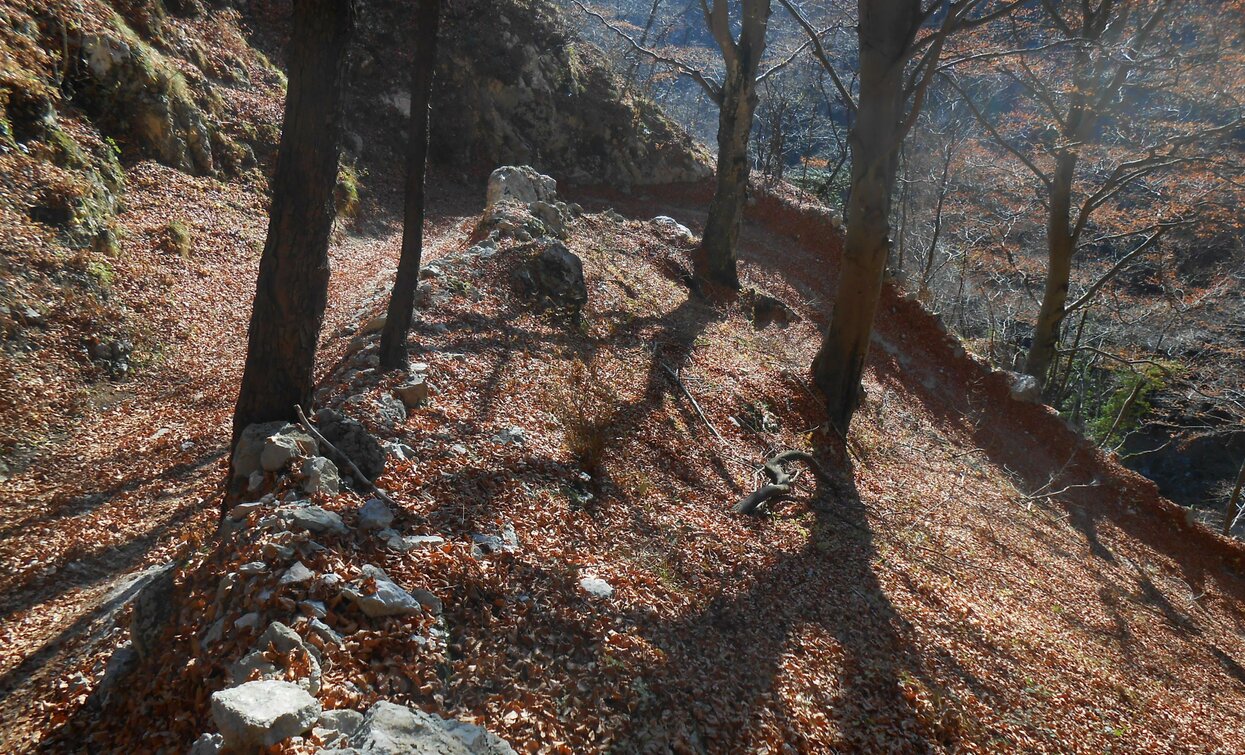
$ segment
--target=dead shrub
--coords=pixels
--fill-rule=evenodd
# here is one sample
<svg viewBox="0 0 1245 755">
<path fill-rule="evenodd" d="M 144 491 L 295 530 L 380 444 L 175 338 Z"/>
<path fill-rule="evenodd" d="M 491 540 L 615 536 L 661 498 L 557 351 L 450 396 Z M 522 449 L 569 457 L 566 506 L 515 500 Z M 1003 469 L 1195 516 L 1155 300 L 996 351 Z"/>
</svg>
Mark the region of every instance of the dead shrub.
<svg viewBox="0 0 1245 755">
<path fill-rule="evenodd" d="M 549 393 L 549 411 L 563 427 L 565 446 L 584 472 L 596 478 L 603 469 L 606 453 L 613 433 L 614 417 L 619 403 L 617 393 L 602 376 L 595 362 L 576 359 L 570 365 L 565 377 Z"/>
</svg>

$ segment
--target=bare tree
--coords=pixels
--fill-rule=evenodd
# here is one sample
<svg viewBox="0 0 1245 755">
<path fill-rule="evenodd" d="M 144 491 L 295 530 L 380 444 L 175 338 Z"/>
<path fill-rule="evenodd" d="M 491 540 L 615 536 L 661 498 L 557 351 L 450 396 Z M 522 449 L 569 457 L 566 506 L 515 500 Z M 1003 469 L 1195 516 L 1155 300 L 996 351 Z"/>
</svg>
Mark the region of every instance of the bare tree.
<svg viewBox="0 0 1245 755">
<path fill-rule="evenodd" d="M 702 252 L 697 271 L 698 277 L 735 289 L 739 288 L 737 265 L 737 243 L 751 165 L 747 149 L 758 102 L 757 85 L 793 61 L 803 46 L 763 72 L 759 69 L 766 50 L 766 37 L 771 11 L 771 0 L 740 0 L 739 33 L 734 34 L 729 0 L 699 0 L 703 19 L 719 50 L 723 66 L 721 79 L 688 61 L 648 47 L 622 27 L 577 0 L 573 0 L 582 11 L 595 18 L 628 43 L 631 49 L 690 78 L 698 84 L 718 107 L 719 119 L 717 134 L 718 149 L 715 193 L 710 205 L 702 241 Z"/>
<path fill-rule="evenodd" d="M 920 0 L 859 0 L 857 25 L 859 88 L 858 100 L 848 91 L 812 24 L 791 0 L 779 0 L 806 32 L 816 57 L 856 116 L 849 140 L 852 155 L 851 190 L 846 213 L 847 231 L 841 272 L 831 322 L 812 365 L 813 381 L 826 398 L 830 422 L 845 437 L 857 405 L 861 380 L 890 248 L 890 214 L 900 146 L 919 114 L 948 37 L 955 31 L 987 23 L 1008 13 L 1018 2 L 1002 3 L 991 9 L 987 0 L 936 0 L 923 8 Z M 928 24 L 933 27 L 928 34 L 917 36 Z"/>
<path fill-rule="evenodd" d="M 296 405 L 310 409 L 318 338 L 326 305 L 329 274 L 328 245 L 335 213 L 333 197 L 342 140 L 341 106 L 346 68 L 346 52 L 354 31 L 355 7 L 353 0 L 296 0 L 293 5 L 293 25 L 289 51 L 289 75 L 282 133 L 272 184 L 272 199 L 267 237 L 260 263 L 243 377 L 234 415 L 233 442 L 252 423 L 279 420 L 296 421 Z"/>
<path fill-rule="evenodd" d="M 441 12 L 441 0 L 417 0 L 415 16 L 416 31 L 412 70 L 412 83 L 402 248 L 394 285 L 380 342 L 379 356 L 382 369 L 401 369 L 406 367 L 407 359 L 406 342 L 411 323 L 422 258 L 423 228 L 425 213 L 425 181 L 428 146 L 429 105 L 436 61 L 437 41 Z"/>
</svg>

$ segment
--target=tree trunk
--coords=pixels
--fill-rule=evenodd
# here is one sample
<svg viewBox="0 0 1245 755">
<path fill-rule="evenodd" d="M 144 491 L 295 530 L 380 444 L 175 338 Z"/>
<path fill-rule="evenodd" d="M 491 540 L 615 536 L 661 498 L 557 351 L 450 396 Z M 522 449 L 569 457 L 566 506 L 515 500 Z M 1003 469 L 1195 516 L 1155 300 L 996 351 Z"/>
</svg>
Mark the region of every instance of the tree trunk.
<svg viewBox="0 0 1245 755">
<path fill-rule="evenodd" d="M 440 0 L 418 0 L 416 11 L 416 35 L 412 77 L 411 102 L 402 248 L 394 286 L 388 307 L 386 322 L 381 336 L 379 356 L 381 368 L 388 370 L 405 368 L 407 364 L 406 342 L 411 323 L 422 258 L 423 227 L 425 212 L 425 181 L 428 144 L 429 105 L 436 60 L 437 40 L 441 6 Z"/>
<path fill-rule="evenodd" d="M 1073 153 L 1064 153 L 1058 159 L 1050 189 L 1050 211 L 1048 219 L 1048 263 L 1043 298 L 1026 362 L 1024 371 L 1038 380 L 1040 385 L 1045 386 L 1048 371 L 1055 355 L 1061 325 L 1066 313 L 1065 308 L 1076 241 L 1072 234 L 1071 216 L 1072 183 L 1077 159 Z"/>
<path fill-rule="evenodd" d="M 248 424 L 277 420 L 296 420 L 295 405 L 311 408 L 317 342 L 326 305 L 329 273 L 328 248 L 334 216 L 334 190 L 338 168 L 341 128 L 340 108 L 344 86 L 347 48 L 354 29 L 355 11 L 353 0 L 294 0 L 288 84 L 281 140 L 272 185 L 272 198 L 266 243 L 262 254 L 248 338 L 248 350 L 233 423 L 234 443 Z"/>
<path fill-rule="evenodd" d="M 905 54 L 918 26 L 920 7 L 918 0 L 859 0 L 860 98 L 857 115 L 849 140 L 852 155 L 851 190 L 847 208 L 847 229 L 841 274 L 831 322 L 812 366 L 813 381 L 826 398 L 829 420 L 845 438 L 858 401 L 859 390 L 890 247 L 889 234 L 890 201 L 895 179 L 904 113 L 903 77 Z"/>
<path fill-rule="evenodd" d="M 735 289 L 740 287 L 737 270 L 737 243 L 746 195 L 749 173 L 748 144 L 757 97 L 754 77 L 737 65 L 729 74 L 722 91 L 718 135 L 717 181 L 715 194 L 710 205 L 702 242 L 704 268 L 700 274 L 702 278 Z"/>
<path fill-rule="evenodd" d="M 1225 511 L 1222 532 L 1225 536 L 1230 535 L 1232 525 L 1236 519 L 1239 511 L 1239 502 L 1243 486 L 1245 486 L 1245 461 L 1243 461 L 1233 490 L 1228 500 Z"/>
</svg>

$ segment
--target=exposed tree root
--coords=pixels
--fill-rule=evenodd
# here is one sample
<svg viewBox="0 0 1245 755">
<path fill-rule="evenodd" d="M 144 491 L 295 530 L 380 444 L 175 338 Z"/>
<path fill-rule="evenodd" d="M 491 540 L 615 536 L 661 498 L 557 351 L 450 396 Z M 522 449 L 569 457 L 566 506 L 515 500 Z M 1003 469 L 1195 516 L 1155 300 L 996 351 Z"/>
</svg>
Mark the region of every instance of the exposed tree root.
<svg viewBox="0 0 1245 755">
<path fill-rule="evenodd" d="M 742 499 L 734 506 L 733 511 L 737 513 L 752 515 L 756 514 L 762 505 L 771 499 L 789 493 L 794 477 L 786 472 L 782 465 L 790 462 L 801 461 L 809 465 L 815 474 L 825 483 L 834 485 L 833 479 L 810 454 L 796 450 L 787 450 L 776 455 L 764 463 L 763 469 L 771 482 Z"/>
</svg>

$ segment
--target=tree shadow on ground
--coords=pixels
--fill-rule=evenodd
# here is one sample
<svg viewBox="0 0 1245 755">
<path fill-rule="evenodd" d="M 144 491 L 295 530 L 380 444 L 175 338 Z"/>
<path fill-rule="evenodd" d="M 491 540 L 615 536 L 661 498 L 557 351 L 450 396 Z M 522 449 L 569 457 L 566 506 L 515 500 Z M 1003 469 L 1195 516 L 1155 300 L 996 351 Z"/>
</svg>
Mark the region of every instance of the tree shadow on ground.
<svg viewBox="0 0 1245 755">
<path fill-rule="evenodd" d="M 873 563 L 877 556 L 863 504 L 849 474 L 830 485 L 820 481 L 807 501 L 815 517 L 807 543 L 799 551 L 777 554 L 772 561 L 737 573 L 736 588 L 717 595 L 692 616 L 649 629 L 647 638 L 665 653 L 665 661 L 643 680 L 649 694 L 645 706 L 631 715 L 632 727 L 622 751 L 718 752 L 750 742 L 778 740 L 806 752 L 826 743 L 806 741 L 808 716 L 815 711 L 828 717 L 819 728 L 842 748 L 869 751 L 882 742 L 907 752 L 923 752 L 943 734 L 925 730 L 902 686 L 924 676 L 917 656 L 912 652 L 905 625 L 878 582 Z M 799 658 L 806 643 L 834 646 L 838 662 L 819 676 L 794 678 L 785 668 L 787 659 Z M 807 709 L 792 710 L 782 698 L 807 700 Z M 790 721 L 804 716 L 802 725 Z"/>
</svg>

